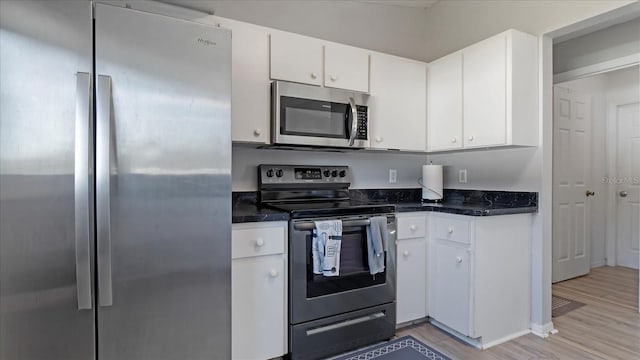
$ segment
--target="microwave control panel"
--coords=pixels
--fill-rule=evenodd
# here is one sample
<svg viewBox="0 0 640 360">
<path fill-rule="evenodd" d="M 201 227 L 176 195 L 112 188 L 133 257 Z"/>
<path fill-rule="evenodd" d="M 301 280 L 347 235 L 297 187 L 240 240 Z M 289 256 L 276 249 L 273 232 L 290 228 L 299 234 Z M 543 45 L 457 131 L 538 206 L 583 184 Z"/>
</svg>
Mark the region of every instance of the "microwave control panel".
<svg viewBox="0 0 640 360">
<path fill-rule="evenodd" d="M 367 140 L 368 114 L 368 106 L 356 105 L 358 119 L 358 125 L 356 139 Z"/>
</svg>

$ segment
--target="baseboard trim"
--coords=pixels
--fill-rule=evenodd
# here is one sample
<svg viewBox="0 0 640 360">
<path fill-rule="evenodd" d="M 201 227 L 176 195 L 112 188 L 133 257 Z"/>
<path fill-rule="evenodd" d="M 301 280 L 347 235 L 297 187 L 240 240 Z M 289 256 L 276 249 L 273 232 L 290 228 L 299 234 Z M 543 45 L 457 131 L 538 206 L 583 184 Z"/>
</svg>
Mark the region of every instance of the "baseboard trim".
<svg viewBox="0 0 640 360">
<path fill-rule="evenodd" d="M 482 349 L 482 345 L 479 339 L 472 338 L 465 335 L 447 326 L 432 318 L 431 317 L 430 323 L 436 327 L 446 332 L 464 342 L 471 346 L 472 346 L 478 349 Z"/>
<path fill-rule="evenodd" d="M 484 342 L 482 344 L 481 349 L 485 350 L 496 345 L 502 344 L 503 343 L 514 339 L 527 334 L 531 333 L 531 330 L 527 329 L 509 335 L 492 341 Z"/>
<path fill-rule="evenodd" d="M 600 266 L 605 266 L 606 263 L 604 259 L 603 260 L 599 260 L 591 263 L 590 266 L 591 268 L 602 267 Z"/>
<path fill-rule="evenodd" d="M 548 323 L 540 325 L 541 324 L 531 323 L 531 333 L 542 338 L 547 338 L 554 329 L 553 323 L 552 322 L 548 322 Z"/>
</svg>

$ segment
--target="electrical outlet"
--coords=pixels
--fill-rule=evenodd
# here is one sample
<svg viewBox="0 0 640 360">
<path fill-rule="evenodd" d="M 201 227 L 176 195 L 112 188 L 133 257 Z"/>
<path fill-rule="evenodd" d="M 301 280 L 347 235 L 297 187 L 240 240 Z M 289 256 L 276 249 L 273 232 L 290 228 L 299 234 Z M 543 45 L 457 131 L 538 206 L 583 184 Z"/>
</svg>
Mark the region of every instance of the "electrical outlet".
<svg viewBox="0 0 640 360">
<path fill-rule="evenodd" d="M 459 183 L 467 183 L 467 171 L 466 169 L 463 169 L 459 170 Z"/>
<path fill-rule="evenodd" d="M 397 170 L 395 169 L 390 169 L 389 172 L 389 183 L 396 183 L 397 181 Z"/>
</svg>

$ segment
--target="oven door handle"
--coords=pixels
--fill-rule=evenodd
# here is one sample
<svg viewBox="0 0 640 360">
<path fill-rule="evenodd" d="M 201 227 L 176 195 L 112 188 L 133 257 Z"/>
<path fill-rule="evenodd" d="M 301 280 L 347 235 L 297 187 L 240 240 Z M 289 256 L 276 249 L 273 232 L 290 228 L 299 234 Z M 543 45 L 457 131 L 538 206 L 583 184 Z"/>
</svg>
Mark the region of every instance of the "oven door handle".
<svg viewBox="0 0 640 360">
<path fill-rule="evenodd" d="M 354 226 L 363 226 L 370 225 L 370 220 L 366 219 L 362 219 L 358 220 L 351 220 L 343 221 L 342 223 L 343 227 Z M 304 222 L 294 223 L 294 229 L 297 230 L 313 230 L 315 227 L 315 223 L 311 221 L 307 221 L 309 222 Z"/>
</svg>

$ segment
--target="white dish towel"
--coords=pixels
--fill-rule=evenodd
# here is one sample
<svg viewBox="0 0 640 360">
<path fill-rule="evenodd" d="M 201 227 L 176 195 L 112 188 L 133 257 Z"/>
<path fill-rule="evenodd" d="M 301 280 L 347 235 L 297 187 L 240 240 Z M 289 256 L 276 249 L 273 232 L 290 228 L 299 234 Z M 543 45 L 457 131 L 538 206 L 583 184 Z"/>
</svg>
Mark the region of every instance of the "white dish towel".
<svg viewBox="0 0 640 360">
<path fill-rule="evenodd" d="M 320 274 L 326 276 L 339 276 L 340 262 L 340 256 L 342 233 L 342 220 L 326 220 L 324 221 L 315 221 L 315 226 L 313 231 L 312 250 L 313 270 L 314 274 Z"/>
</svg>

